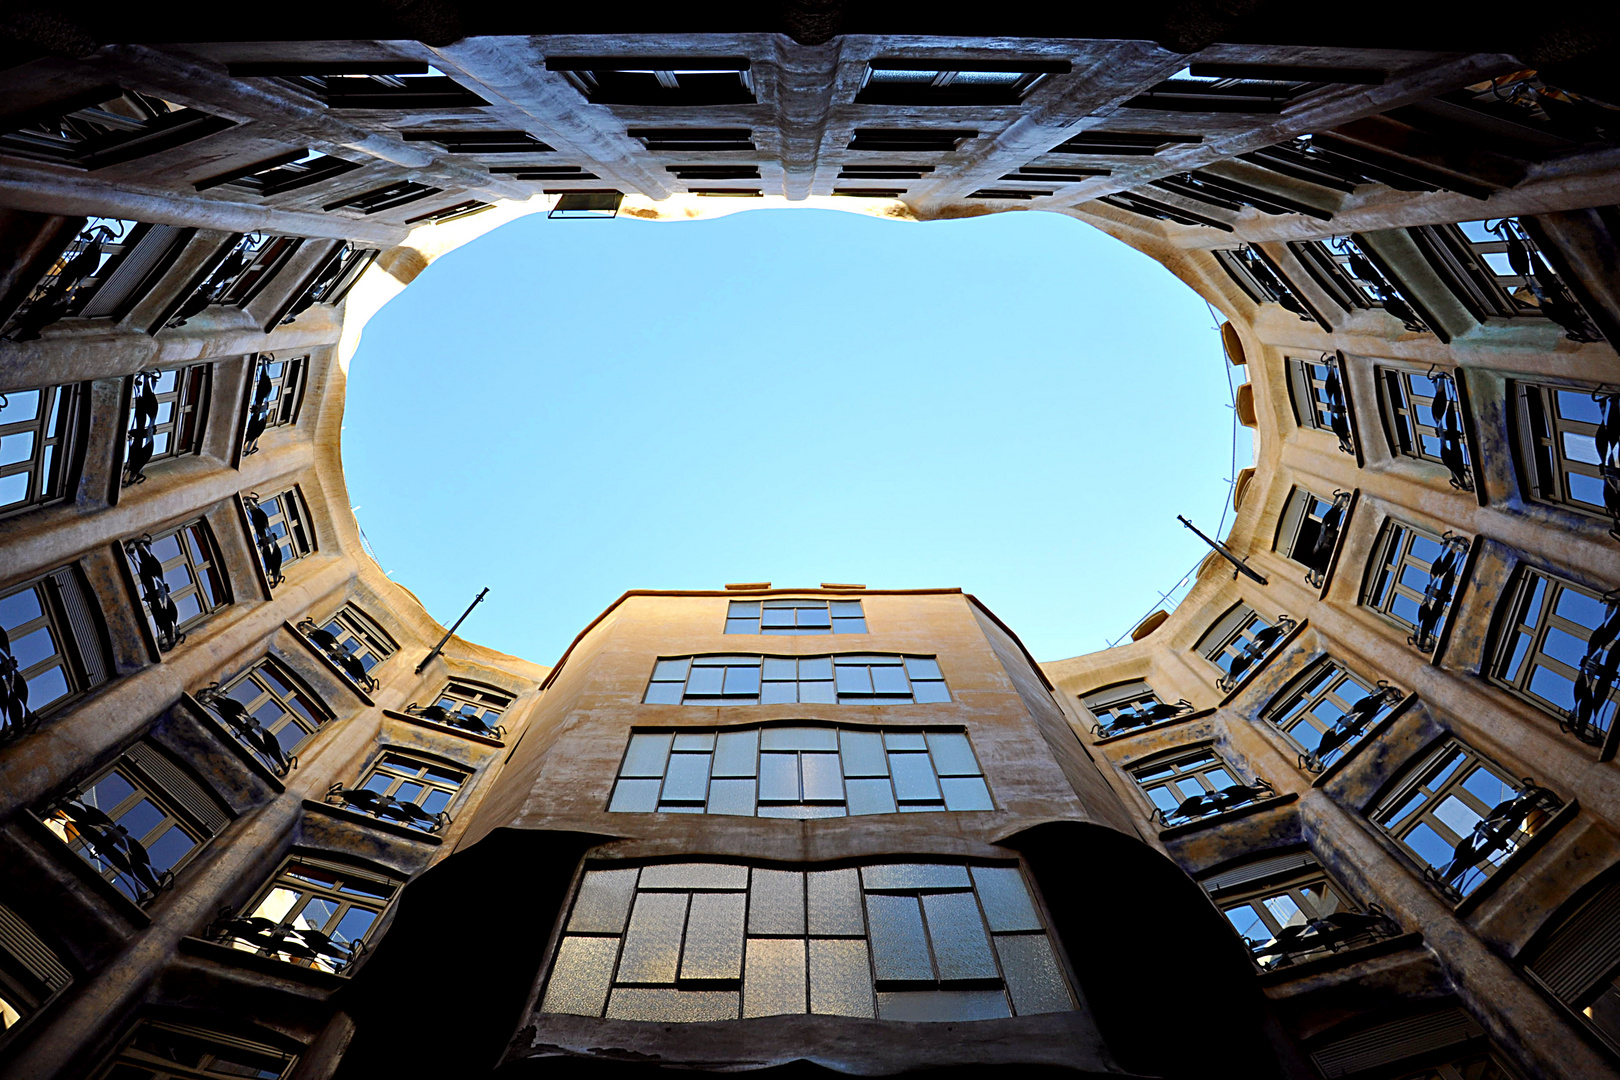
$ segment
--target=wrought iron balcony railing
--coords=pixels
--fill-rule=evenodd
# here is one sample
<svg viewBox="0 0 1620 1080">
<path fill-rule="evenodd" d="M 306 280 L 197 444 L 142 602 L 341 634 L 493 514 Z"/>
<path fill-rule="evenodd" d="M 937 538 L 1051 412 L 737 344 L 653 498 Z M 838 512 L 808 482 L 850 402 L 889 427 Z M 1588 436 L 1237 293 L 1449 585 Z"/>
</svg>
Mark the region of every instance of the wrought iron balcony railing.
<svg viewBox="0 0 1620 1080">
<path fill-rule="evenodd" d="M 1594 441 L 1598 459 L 1598 468 L 1603 484 L 1604 508 L 1614 523 L 1608 535 L 1620 541 L 1620 392 L 1594 394 L 1594 400 L 1600 408 L 1600 421 L 1594 434 Z"/>
<path fill-rule="evenodd" d="M 0 626 L 0 746 L 38 728 L 39 716 L 28 707 L 29 691 L 27 682 L 22 673 L 22 666 L 15 654 L 9 636 L 4 628 Z"/>
<path fill-rule="evenodd" d="M 1438 644 L 1438 631 L 1447 610 L 1455 596 L 1464 560 L 1470 548 L 1469 540 L 1447 531 L 1442 537 L 1445 547 L 1431 564 L 1429 580 L 1425 587 L 1424 596 L 1419 606 L 1414 633 L 1408 636 L 1407 642 L 1425 654 L 1431 654 Z"/>
<path fill-rule="evenodd" d="M 1244 938 L 1258 966 L 1267 970 L 1274 970 L 1307 960 L 1399 936 L 1401 929 L 1377 904 L 1369 904 L 1367 912 L 1339 911 L 1282 929 L 1275 938 L 1262 942 Z"/>
<path fill-rule="evenodd" d="M 145 481 L 144 470 L 154 456 L 159 405 L 155 388 L 160 373 L 147 371 L 135 373 L 131 405 L 130 426 L 127 434 L 128 444 L 122 478 L 122 486 L 128 487 Z"/>
<path fill-rule="evenodd" d="M 5 326 L 5 339 L 18 342 L 38 339 L 42 330 L 71 314 L 81 294 L 97 287 L 96 275 L 109 254 L 106 248 L 124 239 L 123 234 L 112 226 L 117 225 L 127 231 L 128 223 L 107 219 L 91 219 L 62 255 L 52 270 L 38 283 L 15 315 Z"/>
<path fill-rule="evenodd" d="M 269 419 L 275 388 L 269 373 L 269 366 L 276 361 L 273 354 L 261 354 L 257 360 L 254 396 L 249 408 L 243 436 L 243 455 L 248 456 L 258 452 L 257 443 L 269 426 Z"/>
<path fill-rule="evenodd" d="M 1328 370 L 1322 388 L 1326 400 L 1323 404 L 1330 429 L 1337 438 L 1340 451 L 1352 455 L 1356 453 L 1354 435 L 1350 423 L 1350 414 L 1337 357 L 1331 353 L 1323 353 L 1318 362 Z"/>
<path fill-rule="evenodd" d="M 134 564 L 143 601 L 152 617 L 160 650 L 166 652 L 185 640 L 186 634 L 178 632 L 179 612 L 172 598 L 170 588 L 165 578 L 162 565 L 151 550 L 152 537 L 145 533 L 141 538 L 127 541 L 125 545 L 130 561 Z"/>
<path fill-rule="evenodd" d="M 506 733 L 502 725 L 487 725 L 480 716 L 467 712 L 448 710 L 436 703 L 423 707 L 413 702 L 406 706 L 406 713 L 434 723 L 494 739 L 503 739 Z"/>
<path fill-rule="evenodd" d="M 250 493 L 243 497 L 252 528 L 254 543 L 268 582 L 272 588 L 281 585 L 285 579 L 282 573 L 283 559 L 279 538 L 272 532 L 268 514 L 260 507 L 257 494 Z"/>
<path fill-rule="evenodd" d="M 1584 742 L 1599 746 L 1606 740 L 1607 732 L 1604 715 L 1620 674 L 1620 605 L 1620 590 L 1614 590 L 1604 595 L 1606 609 L 1604 621 L 1590 634 L 1585 652 L 1580 661 L 1573 691 L 1574 706 L 1567 710 L 1567 718 L 1560 723 L 1561 730 L 1572 732 Z"/>
<path fill-rule="evenodd" d="M 1383 309 L 1402 322 L 1408 332 L 1433 332 L 1414 307 L 1368 257 L 1354 238 L 1347 236 L 1335 236 L 1328 241 L 1329 247 L 1346 257 L 1349 273 L 1372 290 Z"/>
<path fill-rule="evenodd" d="M 1492 808 L 1454 847 L 1451 859 L 1442 867 L 1426 867 L 1423 875 L 1456 903 L 1481 883 L 1489 872 L 1480 865 L 1499 862 L 1519 850 L 1523 843 L 1539 825 L 1563 808 L 1565 802 L 1527 777 L 1522 779 L 1519 790 Z"/>
<path fill-rule="evenodd" d="M 1530 235 L 1516 218 L 1504 218 L 1494 222 L 1486 222 L 1484 227 L 1504 241 L 1510 268 L 1520 277 L 1535 299 L 1535 305 L 1542 314 L 1565 331 L 1565 337 L 1576 342 L 1588 343 L 1602 340 L 1602 335 L 1563 281 L 1552 268 Z"/>
<path fill-rule="evenodd" d="M 1280 614 L 1275 623 L 1258 632 L 1245 644 L 1241 653 L 1234 657 L 1225 674 L 1215 682 L 1216 687 L 1226 693 L 1231 693 L 1249 676 L 1259 663 L 1266 657 L 1279 641 L 1297 626 L 1297 622 L 1286 614 Z"/>
<path fill-rule="evenodd" d="M 137 903 L 144 905 L 173 883 L 172 871 L 155 869 L 143 844 L 100 809 L 82 802 L 79 792 L 55 800 L 42 815 L 49 827 L 70 844 L 81 843 L 90 863 L 100 870 L 112 870 L 118 880 Z"/>
<path fill-rule="evenodd" d="M 328 970 L 341 975 L 360 958 L 364 951 L 364 941 L 341 942 L 318 930 L 286 923 L 278 923 L 263 917 L 234 914 L 232 906 L 225 905 L 203 933 L 205 938 L 221 943 L 247 946 L 261 954 Z"/>
<path fill-rule="evenodd" d="M 287 753 L 274 733 L 264 728 L 256 717 L 249 713 L 243 704 L 221 692 L 219 683 L 215 682 L 197 692 L 195 699 L 220 717 L 236 737 L 278 776 L 284 777 L 297 767 L 297 757 Z"/>
<path fill-rule="evenodd" d="M 1173 810 L 1167 811 L 1156 807 L 1151 818 L 1166 827 L 1184 824 L 1277 796 L 1275 788 L 1265 779 L 1257 778 L 1249 784 L 1236 784 L 1187 798 Z"/>
<path fill-rule="evenodd" d="M 1320 773 L 1337 760 L 1375 724 L 1390 709 L 1400 702 L 1404 696 L 1403 692 L 1384 681 L 1379 681 L 1376 689 L 1353 704 L 1338 720 L 1333 727 L 1324 732 L 1315 748 L 1298 756 L 1301 769 L 1314 773 Z"/>
<path fill-rule="evenodd" d="M 378 680 L 371 676 L 358 658 L 346 649 L 330 631 L 319 626 L 307 617 L 296 624 L 296 628 L 330 660 L 359 688 L 369 693 L 375 691 L 379 685 Z"/>
<path fill-rule="evenodd" d="M 1109 723 L 1097 722 L 1091 731 L 1096 738 L 1106 738 L 1193 712 L 1194 708 L 1190 702 L 1182 699 L 1175 703 L 1163 703 L 1159 702 L 1140 708 L 1133 706 L 1113 716 Z"/>
<path fill-rule="evenodd" d="M 1430 407 L 1432 420 L 1440 441 L 1441 460 L 1451 474 L 1451 485 L 1458 490 L 1470 492 L 1474 491 L 1474 480 L 1467 457 L 1461 420 L 1460 398 L 1453 375 L 1433 367 L 1427 376 L 1435 388 Z"/>
<path fill-rule="evenodd" d="M 430 814 L 414 803 L 402 801 L 391 796 L 365 788 L 347 788 L 340 782 L 332 785 L 325 797 L 325 801 L 333 805 L 344 806 L 383 820 L 388 820 L 428 833 L 438 833 L 452 821 L 447 811 Z"/>
<path fill-rule="evenodd" d="M 1332 503 L 1321 519 L 1315 540 L 1310 551 L 1301 553 L 1308 568 L 1303 580 L 1312 587 L 1319 589 L 1323 586 L 1337 546 L 1352 497 L 1351 493 L 1335 489 Z"/>
</svg>

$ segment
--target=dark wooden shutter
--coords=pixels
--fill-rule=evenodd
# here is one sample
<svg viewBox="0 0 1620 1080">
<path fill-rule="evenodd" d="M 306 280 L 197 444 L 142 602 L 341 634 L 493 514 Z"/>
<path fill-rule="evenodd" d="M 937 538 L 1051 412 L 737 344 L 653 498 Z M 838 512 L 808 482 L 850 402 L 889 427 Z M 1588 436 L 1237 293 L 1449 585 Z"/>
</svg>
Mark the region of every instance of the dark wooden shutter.
<svg viewBox="0 0 1620 1080">
<path fill-rule="evenodd" d="M 1311 1057 L 1324 1076 L 1332 1080 L 1468 1041 L 1483 1036 L 1483 1030 L 1465 1010 L 1456 1007 L 1385 1023 L 1328 1044 L 1311 1053 Z"/>
<path fill-rule="evenodd" d="M 1555 931 L 1527 968 L 1556 996 L 1573 1007 L 1620 966 L 1620 880 L 1616 880 L 1588 900 Z"/>
</svg>

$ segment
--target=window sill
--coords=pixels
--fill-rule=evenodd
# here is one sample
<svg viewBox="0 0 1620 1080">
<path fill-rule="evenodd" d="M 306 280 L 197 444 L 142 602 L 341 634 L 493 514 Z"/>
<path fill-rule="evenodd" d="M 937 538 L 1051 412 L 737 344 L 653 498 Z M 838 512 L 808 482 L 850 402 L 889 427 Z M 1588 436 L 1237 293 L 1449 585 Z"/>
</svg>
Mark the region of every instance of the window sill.
<svg viewBox="0 0 1620 1080">
<path fill-rule="evenodd" d="M 311 799 L 306 799 L 302 801 L 306 812 L 317 811 L 335 819 L 394 836 L 436 846 L 443 844 L 442 837 L 378 818 L 345 807 Z"/>
<path fill-rule="evenodd" d="M 1177 716 L 1152 724 L 1095 739 L 1092 745 L 1098 746 L 1118 742 L 1147 733 L 1158 732 L 1182 724 L 1212 716 L 1217 710 L 1212 707 Z"/>
<path fill-rule="evenodd" d="M 1311 787 L 1316 788 L 1322 787 L 1345 768 L 1347 764 L 1359 755 L 1363 747 L 1370 745 L 1382 737 L 1397 720 L 1410 710 L 1417 700 L 1417 693 L 1409 692 L 1386 716 L 1371 728 L 1340 757 L 1327 767 L 1311 781 Z"/>
<path fill-rule="evenodd" d="M 384 708 L 382 712 L 384 716 L 433 731 L 469 740 L 490 747 L 501 748 L 506 745 L 503 741 L 435 722 L 407 713 Z"/>
<path fill-rule="evenodd" d="M 1221 826 L 1233 821 L 1297 801 L 1299 796 L 1293 792 L 1255 801 L 1233 809 L 1201 818 L 1194 821 L 1160 830 L 1158 837 L 1161 842 L 1181 837 L 1206 828 Z"/>
<path fill-rule="evenodd" d="M 43 845 L 46 853 L 60 863 L 66 863 L 74 875 L 120 916 L 138 930 L 148 928 L 153 922 L 148 913 L 104 878 L 79 855 L 70 848 L 32 812 L 26 811 L 18 815 L 26 832 Z"/>
<path fill-rule="evenodd" d="M 1548 838 L 1579 814 L 1579 804 L 1572 799 L 1523 845 L 1506 860 L 1483 882 L 1474 890 L 1453 906 L 1454 913 L 1461 919 L 1473 912 L 1499 887 L 1499 883 L 1514 873 L 1545 844 Z"/>
<path fill-rule="evenodd" d="M 354 683 L 347 673 L 290 622 L 284 621 L 282 625 L 286 632 L 296 640 L 367 707 L 375 707 L 375 702 L 367 693 Z"/>
<path fill-rule="evenodd" d="M 1238 685 L 1224 696 L 1218 704 L 1217 708 L 1226 707 L 1236 698 L 1253 685 L 1258 676 L 1292 645 L 1309 625 L 1308 618 L 1299 621 L 1293 629 L 1276 642 L 1272 649 L 1247 674 Z"/>
<path fill-rule="evenodd" d="M 287 791 L 284 782 L 246 746 L 239 740 L 226 724 L 188 692 L 183 692 L 180 700 L 196 718 L 216 734 L 229 751 L 242 761 L 255 776 L 266 784 L 278 795 Z"/>
<path fill-rule="evenodd" d="M 1263 970 L 1257 973 L 1257 980 L 1261 986 L 1266 987 L 1288 982 L 1295 978 L 1311 976 L 1420 946 L 1423 938 L 1420 933 L 1410 932 L 1355 947 L 1333 952 L 1279 968 Z"/>
<path fill-rule="evenodd" d="M 238 968 L 292 982 L 313 990 L 327 992 L 338 990 L 349 982 L 345 976 L 323 971 L 196 937 L 186 936 L 179 940 L 179 951 L 231 968 Z"/>
</svg>

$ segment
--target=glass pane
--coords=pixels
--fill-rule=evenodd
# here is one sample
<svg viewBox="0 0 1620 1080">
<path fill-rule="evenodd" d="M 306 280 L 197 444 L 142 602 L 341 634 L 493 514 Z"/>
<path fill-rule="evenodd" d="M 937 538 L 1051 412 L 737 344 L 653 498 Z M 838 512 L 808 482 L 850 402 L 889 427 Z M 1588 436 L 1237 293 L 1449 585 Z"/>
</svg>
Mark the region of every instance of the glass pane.
<svg viewBox="0 0 1620 1080">
<path fill-rule="evenodd" d="M 657 1022 L 699 1022 L 737 1019 L 739 1011 L 739 994 L 735 991 L 692 991 L 657 988 L 634 988 L 620 987 L 612 992 L 606 1014 L 609 1019 Z"/>
<path fill-rule="evenodd" d="M 657 808 L 661 779 L 624 779 L 617 782 L 609 808 L 610 812 L 654 812 Z"/>
<path fill-rule="evenodd" d="M 811 872 L 806 875 L 808 906 L 808 933 L 813 936 L 852 936 L 863 935 L 865 930 L 860 901 L 858 870 L 850 868 L 830 871 Z"/>
<path fill-rule="evenodd" d="M 769 727 L 760 731 L 760 745 L 762 750 L 801 750 L 834 751 L 838 749 L 838 733 L 835 727 Z"/>
<path fill-rule="evenodd" d="M 716 737 L 713 733 L 676 733 L 673 750 L 691 752 L 698 751 L 712 751 L 715 745 Z"/>
<path fill-rule="evenodd" d="M 803 785 L 803 796 L 805 800 L 819 802 L 842 801 L 844 797 L 843 784 L 838 754 L 834 753 L 804 753 L 801 758 L 801 765 Z"/>
<path fill-rule="evenodd" d="M 662 802 L 704 802 L 707 796 L 708 770 L 712 755 L 701 754 L 671 754 L 660 798 Z"/>
<path fill-rule="evenodd" d="M 870 937 L 877 979 L 899 981 L 932 980 L 934 975 L 918 900 L 913 896 L 867 894 L 866 899 Z"/>
<path fill-rule="evenodd" d="M 838 694 L 872 694 L 872 683 L 869 669 L 863 666 L 841 664 L 836 667 L 837 674 L 836 681 Z"/>
<path fill-rule="evenodd" d="M 750 935 L 773 934 L 805 934 L 805 876 L 803 872 L 774 870 L 755 868 L 749 896 L 748 931 Z"/>
<path fill-rule="evenodd" d="M 650 684 L 644 698 L 644 703 L 655 704 L 681 704 L 684 690 L 684 683 L 654 683 Z"/>
<path fill-rule="evenodd" d="M 945 981 L 996 979 L 998 973 L 978 906 L 971 892 L 925 894 L 922 900 L 940 980 Z"/>
<path fill-rule="evenodd" d="M 743 1017 L 806 1013 L 806 942 L 798 939 L 751 939 L 747 946 L 747 965 L 743 987 Z"/>
<path fill-rule="evenodd" d="M 702 893 L 694 895 L 691 900 L 680 970 L 681 979 L 735 979 L 741 975 L 744 937 L 745 892 L 730 893 Z"/>
<path fill-rule="evenodd" d="M 793 703 L 799 700 L 799 692 L 800 684 L 790 682 L 766 682 L 762 684 L 760 700 L 760 704 L 784 704 Z"/>
<path fill-rule="evenodd" d="M 631 738 L 625 760 L 620 770 L 620 775 L 628 777 L 663 777 L 673 740 L 673 734 L 634 734 Z"/>
<path fill-rule="evenodd" d="M 568 926 L 571 932 L 619 934 L 623 931 L 626 917 L 633 899 L 638 871 L 634 869 L 588 871 L 584 876 Z"/>
<path fill-rule="evenodd" d="M 952 701 L 944 682 L 922 681 L 915 681 L 912 685 L 912 692 L 913 700 L 918 703 L 939 703 Z"/>
<path fill-rule="evenodd" d="M 980 771 L 965 733 L 928 733 L 926 737 L 928 746 L 932 754 L 936 772 L 941 776 L 978 776 Z"/>
<path fill-rule="evenodd" d="M 830 681 L 800 682 L 798 686 L 798 698 L 801 703 L 816 703 L 833 704 L 836 700 L 834 690 L 834 684 Z"/>
<path fill-rule="evenodd" d="M 751 779 L 715 779 L 710 782 L 707 812 L 711 814 L 723 814 L 745 816 L 755 816 L 755 780 Z"/>
<path fill-rule="evenodd" d="M 879 1017 L 884 1020 L 907 1021 L 968 1021 L 1009 1017 L 1010 1009 L 1005 995 L 1001 990 L 960 991 L 878 992 Z"/>
<path fill-rule="evenodd" d="M 1043 934 L 996 937 L 995 944 L 1010 995 L 1017 1014 L 1024 1015 L 1068 1011 L 1074 1007 L 1048 938 Z"/>
<path fill-rule="evenodd" d="M 849 815 L 864 815 L 896 812 L 896 805 L 890 783 L 887 779 L 850 779 L 845 781 L 847 806 Z"/>
<path fill-rule="evenodd" d="M 939 782 L 942 789 L 947 811 L 963 811 L 993 810 L 994 806 L 984 779 L 977 777 L 942 778 Z"/>
<path fill-rule="evenodd" d="M 879 732 L 843 730 L 839 734 L 843 773 L 847 777 L 884 777 L 888 774 L 887 759 L 883 751 L 882 737 Z"/>
<path fill-rule="evenodd" d="M 957 888 L 969 888 L 971 884 L 967 868 L 959 865 L 911 863 L 900 863 L 864 867 L 861 871 L 864 887 L 868 890 L 895 890 Z"/>
<path fill-rule="evenodd" d="M 890 750 L 925 750 L 927 745 L 924 734 L 915 732 L 901 732 L 889 731 L 884 734 L 884 740 L 886 747 Z"/>
<path fill-rule="evenodd" d="M 927 754 L 890 752 L 889 756 L 890 770 L 898 800 L 902 803 L 936 801 L 941 798 L 941 792 Z"/>
<path fill-rule="evenodd" d="M 686 684 L 686 695 L 718 695 L 723 687 L 726 669 L 720 667 L 694 666 Z"/>
<path fill-rule="evenodd" d="M 810 1011 L 819 1014 L 873 1018 L 875 1014 L 867 948 L 865 940 L 813 940 L 809 942 Z"/>
<path fill-rule="evenodd" d="M 936 660 L 930 658 L 908 657 L 905 661 L 905 668 L 912 679 L 937 680 L 944 678 Z"/>
<path fill-rule="evenodd" d="M 671 863 L 643 867 L 640 888 L 734 890 L 747 889 L 748 867 L 740 865 L 708 863 Z"/>
<path fill-rule="evenodd" d="M 759 760 L 760 770 L 759 798 L 765 802 L 796 802 L 800 800 L 798 756 L 791 753 L 762 753 Z"/>
<path fill-rule="evenodd" d="M 606 1000 L 619 945 L 619 938 L 587 938 L 565 937 L 559 947 L 542 1006 L 543 1012 L 570 1014 L 594 1017 L 600 1016 Z"/>
<path fill-rule="evenodd" d="M 874 693 L 886 695 L 910 695 L 910 684 L 905 675 L 903 669 L 897 666 L 875 666 L 870 669 Z M 839 689 L 843 690 L 842 681 Z"/>
<path fill-rule="evenodd" d="M 680 947 L 689 897 L 683 893 L 656 893 L 642 892 L 637 895 L 624 939 L 624 947 L 617 980 L 623 982 L 672 984 L 676 979 Z"/>
<path fill-rule="evenodd" d="M 715 777 L 755 777 L 757 768 L 757 750 L 759 733 L 754 730 L 719 733 L 711 775 Z"/>
<path fill-rule="evenodd" d="M 973 867 L 971 872 L 991 930 L 998 932 L 1041 930 L 1042 926 L 1020 871 L 1017 867 Z"/>
</svg>

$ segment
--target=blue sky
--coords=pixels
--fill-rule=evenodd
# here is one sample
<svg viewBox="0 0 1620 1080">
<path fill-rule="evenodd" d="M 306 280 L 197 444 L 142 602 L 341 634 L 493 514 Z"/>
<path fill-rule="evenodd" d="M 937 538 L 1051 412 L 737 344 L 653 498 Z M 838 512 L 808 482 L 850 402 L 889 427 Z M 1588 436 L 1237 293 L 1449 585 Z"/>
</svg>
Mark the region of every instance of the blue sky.
<svg viewBox="0 0 1620 1080">
<path fill-rule="evenodd" d="M 1219 337 L 1204 302 L 1156 263 L 1074 219 L 1031 211 L 920 225 L 804 208 L 689 222 L 517 220 L 438 260 L 369 322 L 351 367 L 343 450 L 352 503 L 381 564 L 447 626 L 483 585 L 491 594 L 462 628 L 463 637 L 547 665 L 613 599 L 628 588 L 713 588 L 742 580 L 813 586 L 826 580 L 895 588 L 959 586 L 981 598 L 1045 661 L 1096 650 L 1126 631 L 1205 549 L 1174 520 L 1182 512 L 1208 531 L 1220 521 L 1232 470 L 1232 411 Z M 1248 430 L 1240 429 L 1239 466 L 1249 463 Z"/>
</svg>

